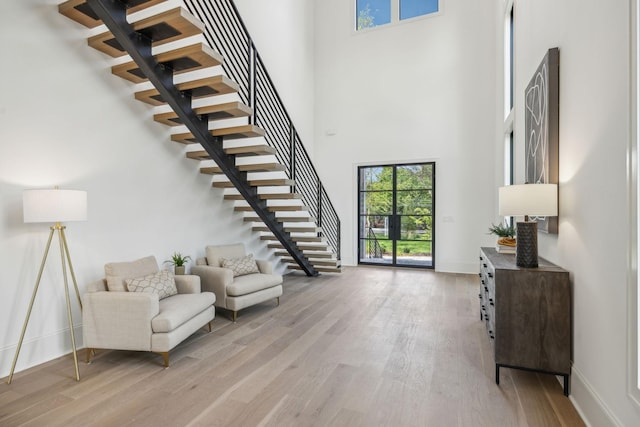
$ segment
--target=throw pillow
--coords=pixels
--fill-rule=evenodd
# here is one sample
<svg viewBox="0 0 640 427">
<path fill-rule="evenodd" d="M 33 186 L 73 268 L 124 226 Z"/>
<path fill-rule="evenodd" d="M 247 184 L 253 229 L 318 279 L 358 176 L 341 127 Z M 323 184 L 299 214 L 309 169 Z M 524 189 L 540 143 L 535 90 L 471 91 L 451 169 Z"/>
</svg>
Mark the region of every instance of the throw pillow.
<svg viewBox="0 0 640 427">
<path fill-rule="evenodd" d="M 177 287 L 176 287 L 174 274 L 169 270 L 161 270 L 163 271 L 141 277 L 125 279 L 129 292 L 136 292 L 155 293 L 162 299 L 177 294 Z"/>
<path fill-rule="evenodd" d="M 239 258 L 231 259 L 221 258 L 221 266 L 224 268 L 228 268 L 232 270 L 234 277 L 250 274 L 256 273 L 260 272 L 252 254 Z"/>
</svg>

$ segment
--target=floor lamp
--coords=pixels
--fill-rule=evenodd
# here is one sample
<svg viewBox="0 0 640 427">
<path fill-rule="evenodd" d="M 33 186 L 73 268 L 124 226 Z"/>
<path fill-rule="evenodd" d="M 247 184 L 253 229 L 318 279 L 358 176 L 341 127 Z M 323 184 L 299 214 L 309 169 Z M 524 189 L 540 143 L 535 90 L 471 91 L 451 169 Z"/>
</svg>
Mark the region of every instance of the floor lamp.
<svg viewBox="0 0 640 427">
<path fill-rule="evenodd" d="M 87 217 L 87 191 L 69 190 L 62 190 L 57 188 L 52 189 L 24 190 L 23 195 L 23 214 L 25 223 L 55 223 L 50 228 L 50 232 L 31 299 L 18 344 L 7 383 L 11 384 L 16 364 L 44 269 L 54 233 L 58 235 L 65 290 L 67 313 L 72 343 L 75 368 L 76 380 L 80 380 L 74 334 L 66 266 L 67 262 L 78 301 L 82 310 L 81 299 L 72 265 L 65 233 L 65 227 L 60 223 L 72 221 L 85 221 Z"/>
</svg>

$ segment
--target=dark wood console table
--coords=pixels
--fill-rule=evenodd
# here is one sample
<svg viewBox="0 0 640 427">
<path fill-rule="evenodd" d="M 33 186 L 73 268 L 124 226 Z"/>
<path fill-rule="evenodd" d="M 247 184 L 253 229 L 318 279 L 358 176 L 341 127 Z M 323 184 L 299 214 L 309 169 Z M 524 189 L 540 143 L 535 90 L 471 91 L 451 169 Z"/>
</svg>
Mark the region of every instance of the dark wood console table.
<svg viewBox="0 0 640 427">
<path fill-rule="evenodd" d="M 496 368 L 496 384 L 499 384 L 499 373 L 500 367 L 521 369 L 563 376 L 565 397 L 569 395 L 569 376 L 571 372 L 571 290 L 569 273 L 561 268 L 541 258 L 538 268 L 523 268 L 516 266 L 515 255 L 498 253 L 495 249 L 483 247 L 480 253 L 480 317 L 485 323 L 493 349 Z"/>
</svg>

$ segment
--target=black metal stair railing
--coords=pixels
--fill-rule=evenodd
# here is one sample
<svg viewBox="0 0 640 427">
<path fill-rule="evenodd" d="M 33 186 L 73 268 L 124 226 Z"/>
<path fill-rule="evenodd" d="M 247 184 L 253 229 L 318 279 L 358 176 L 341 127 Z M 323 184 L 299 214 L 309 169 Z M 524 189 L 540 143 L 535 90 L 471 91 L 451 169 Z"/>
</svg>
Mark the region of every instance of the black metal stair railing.
<svg viewBox="0 0 640 427">
<path fill-rule="evenodd" d="M 368 228 L 367 252 L 368 258 L 382 258 L 384 251 L 379 242 L 375 233 L 371 227 Z"/>
<path fill-rule="evenodd" d="M 190 96 L 178 90 L 173 83 L 173 71 L 169 63 L 160 65 L 152 55 L 151 40 L 134 30 L 126 18 L 126 5 L 117 0 L 87 0 L 88 5 L 103 22 L 145 75 L 153 84 L 163 98 L 167 102 L 196 139 L 211 156 L 240 193 L 287 250 L 299 266 L 309 275 L 317 275 L 317 271 L 292 240 L 290 234 L 284 230 L 283 224 L 277 221 L 274 213 L 269 211 L 265 201 L 259 198 L 256 188 L 249 185 L 246 174 L 238 170 L 235 165 L 235 156 L 226 154 L 223 149 L 222 138 L 213 136 L 208 129 L 208 117 L 199 117 L 192 109 Z"/>
<path fill-rule="evenodd" d="M 188 10 L 205 24 L 204 36 L 210 46 L 223 55 L 225 59 L 223 66 L 225 73 L 240 85 L 240 99 L 254 109 L 249 121 L 267 131 L 265 138 L 268 144 L 277 150 L 276 159 L 286 167 L 287 177 L 295 181 L 295 191 L 301 195 L 303 201 L 317 221 L 330 246 L 340 260 L 340 220 L 330 199 L 279 95 L 236 7 L 232 0 L 183 0 Z"/>
</svg>

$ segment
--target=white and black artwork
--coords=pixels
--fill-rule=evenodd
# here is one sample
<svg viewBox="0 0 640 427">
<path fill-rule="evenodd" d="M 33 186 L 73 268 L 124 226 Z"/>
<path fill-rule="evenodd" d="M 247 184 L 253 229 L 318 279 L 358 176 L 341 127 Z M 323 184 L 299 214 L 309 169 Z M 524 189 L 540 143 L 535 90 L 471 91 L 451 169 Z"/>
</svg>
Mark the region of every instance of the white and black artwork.
<svg viewBox="0 0 640 427">
<path fill-rule="evenodd" d="M 559 178 L 559 72 L 559 48 L 551 48 L 546 54 L 527 87 L 525 93 L 525 182 L 530 183 L 543 183 L 558 184 Z M 553 217 L 529 217 L 538 222 L 538 230 L 549 233 L 558 234 L 558 216 Z"/>
</svg>

